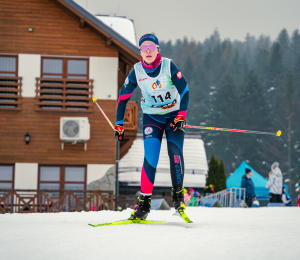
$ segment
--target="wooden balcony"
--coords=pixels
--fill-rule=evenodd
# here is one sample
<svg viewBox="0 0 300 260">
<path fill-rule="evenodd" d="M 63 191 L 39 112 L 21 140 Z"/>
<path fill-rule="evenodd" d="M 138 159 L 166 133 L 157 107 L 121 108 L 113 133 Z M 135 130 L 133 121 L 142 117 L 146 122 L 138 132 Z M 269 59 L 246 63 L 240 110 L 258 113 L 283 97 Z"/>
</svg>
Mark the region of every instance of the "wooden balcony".
<svg viewBox="0 0 300 260">
<path fill-rule="evenodd" d="M 36 103 L 35 111 L 67 112 L 80 112 L 89 113 L 93 111 L 93 104 L 92 100 L 93 92 L 93 80 L 87 79 L 51 78 L 36 78 Z"/>
<path fill-rule="evenodd" d="M 128 101 L 127 106 L 124 118 L 124 126 L 125 130 L 124 141 L 120 143 L 120 158 L 123 158 L 130 148 L 136 138 L 138 125 L 138 103 L 135 101 Z"/>
<path fill-rule="evenodd" d="M 93 190 L 89 191 L 67 190 L 0 190 L 0 213 L 4 214 L 7 213 L 36 213 L 69 212 L 91 211 L 108 210 L 114 210 L 114 199 L 112 191 L 99 191 Z"/>
<path fill-rule="evenodd" d="M 21 106 L 22 102 L 21 100 L 22 96 L 21 97 L 22 85 L 22 78 L 20 77 L 16 77 L 0 76 L 0 110 L 21 110 Z"/>
<path fill-rule="evenodd" d="M 137 131 L 138 121 L 138 103 L 135 101 L 129 101 L 127 104 L 126 110 L 124 118 L 124 128 L 127 130 L 132 130 Z"/>
</svg>

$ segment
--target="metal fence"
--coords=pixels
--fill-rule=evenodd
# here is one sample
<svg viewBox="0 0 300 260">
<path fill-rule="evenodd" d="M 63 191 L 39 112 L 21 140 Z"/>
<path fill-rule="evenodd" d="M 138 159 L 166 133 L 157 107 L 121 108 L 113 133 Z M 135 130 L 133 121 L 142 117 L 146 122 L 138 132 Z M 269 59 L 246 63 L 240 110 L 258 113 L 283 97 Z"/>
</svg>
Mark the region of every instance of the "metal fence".
<svg viewBox="0 0 300 260">
<path fill-rule="evenodd" d="M 214 199 L 218 199 L 223 207 L 232 207 L 237 200 L 241 200 L 245 201 L 245 189 L 243 188 L 229 188 L 213 194 L 211 194 L 197 200 L 196 205 L 197 206 L 199 206 L 203 199 L 207 198 Z"/>
<path fill-rule="evenodd" d="M 38 213 L 62 212 L 89 211 L 110 210 L 114 210 L 114 199 L 112 191 L 88 191 L 66 190 L 56 191 L 58 190 L 0 190 L 0 213 Z"/>
</svg>

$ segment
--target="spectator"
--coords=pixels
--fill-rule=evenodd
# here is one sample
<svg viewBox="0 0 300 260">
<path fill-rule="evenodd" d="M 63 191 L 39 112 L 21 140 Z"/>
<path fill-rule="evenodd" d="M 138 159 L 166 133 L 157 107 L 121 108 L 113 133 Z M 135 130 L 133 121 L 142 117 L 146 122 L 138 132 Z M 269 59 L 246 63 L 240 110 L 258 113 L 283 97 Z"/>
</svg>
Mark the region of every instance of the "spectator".
<svg viewBox="0 0 300 260">
<path fill-rule="evenodd" d="M 194 189 L 190 189 L 189 192 L 189 194 L 192 198 L 194 195 Z"/>
<path fill-rule="evenodd" d="M 200 193 L 198 191 L 194 191 L 194 197 L 199 198 L 200 197 Z"/>
<path fill-rule="evenodd" d="M 282 195 L 282 190 L 283 182 L 282 173 L 279 167 L 279 163 L 278 162 L 274 162 L 271 167 L 271 170 L 269 174 L 269 180 L 265 187 L 268 188 L 269 188 L 270 198 L 270 202 L 279 203 L 283 202 L 282 201 L 281 199 Z"/>
<path fill-rule="evenodd" d="M 247 168 L 245 170 L 246 173 L 242 178 L 241 188 L 245 188 L 246 195 L 245 196 L 245 201 L 248 206 L 248 207 L 252 207 L 253 201 L 257 200 L 256 199 L 255 193 L 254 190 L 254 184 L 251 179 L 252 174 L 253 174 L 251 170 Z"/>
<path fill-rule="evenodd" d="M 214 189 L 214 185 L 211 184 L 207 186 L 204 188 L 204 196 L 211 194 L 214 194 L 215 193 Z"/>
<path fill-rule="evenodd" d="M 187 207 L 190 201 L 191 197 L 186 189 L 184 189 L 184 202 Z"/>
<path fill-rule="evenodd" d="M 291 196 L 289 194 L 287 197 L 286 193 L 286 189 L 284 186 L 282 189 L 282 196 L 281 198 L 283 203 L 287 206 L 292 206 L 291 200 Z"/>
<path fill-rule="evenodd" d="M 197 197 L 196 199 L 195 192 L 197 196 L 197 192 L 193 189 L 190 189 L 189 192 L 190 200 L 188 206 L 196 206 L 197 202 Z"/>
</svg>

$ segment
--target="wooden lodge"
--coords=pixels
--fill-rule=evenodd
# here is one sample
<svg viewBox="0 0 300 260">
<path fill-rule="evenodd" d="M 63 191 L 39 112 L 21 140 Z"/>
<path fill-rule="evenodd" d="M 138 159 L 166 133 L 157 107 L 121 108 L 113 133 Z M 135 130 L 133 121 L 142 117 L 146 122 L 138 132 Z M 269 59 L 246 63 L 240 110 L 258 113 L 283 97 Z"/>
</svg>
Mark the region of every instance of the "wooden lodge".
<svg viewBox="0 0 300 260">
<path fill-rule="evenodd" d="M 101 178 L 116 162 L 116 143 L 112 129 L 92 100 L 93 95 L 98 98 L 98 103 L 111 121 L 115 123 L 115 117 L 119 90 L 133 65 L 139 60 L 138 48 L 86 10 L 71 0 L 18 0 L 10 1 L 0 0 L 0 168 L 0 212 L 6 204 L 17 200 L 12 196 L 19 196 L 15 212 L 32 211 L 34 205 L 40 205 L 35 211 L 46 211 L 42 205 L 55 205 L 51 208 L 60 209 L 62 205 L 71 206 L 65 201 L 71 196 L 76 197 L 75 191 L 81 191 L 86 200 L 87 184 Z M 126 130 L 125 139 L 120 148 L 121 157 L 125 155 L 136 137 L 137 131 L 137 102 L 129 102 L 126 112 L 124 125 Z M 49 197 L 43 190 L 60 191 L 63 196 L 62 203 Z M 94 205 L 99 205 L 89 197 L 91 205 L 87 207 L 75 198 L 73 205 L 81 203 L 80 210 L 85 210 Z M 26 199 L 21 199 L 21 190 L 33 193 Z M 112 192 L 107 192 L 106 200 L 111 202 Z"/>
</svg>

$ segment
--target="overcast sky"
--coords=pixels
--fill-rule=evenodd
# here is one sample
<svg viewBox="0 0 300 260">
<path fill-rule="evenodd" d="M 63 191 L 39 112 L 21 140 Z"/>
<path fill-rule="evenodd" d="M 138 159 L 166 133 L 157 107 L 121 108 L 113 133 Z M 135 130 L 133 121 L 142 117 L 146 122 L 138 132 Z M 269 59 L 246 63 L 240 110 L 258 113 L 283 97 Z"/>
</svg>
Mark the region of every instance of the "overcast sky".
<svg viewBox="0 0 300 260">
<path fill-rule="evenodd" d="M 222 39 L 229 38 L 233 40 L 244 40 L 247 33 L 256 37 L 262 34 L 270 36 L 272 40 L 276 39 L 279 33 L 283 28 L 287 29 L 290 36 L 295 29 L 300 29 L 300 0 L 146 0 L 76 0 L 74 1 L 87 8 L 92 14 L 112 14 L 117 13 L 118 16 L 125 16 L 130 19 L 134 20 L 136 31 L 137 41 L 143 34 L 154 32 L 159 39 L 164 41 L 182 39 L 186 36 L 189 39 L 193 39 L 202 41 L 211 35 L 217 27 Z"/>
</svg>

